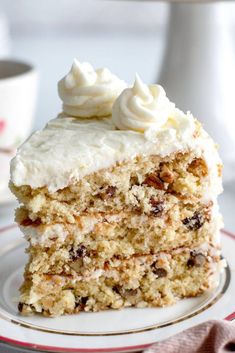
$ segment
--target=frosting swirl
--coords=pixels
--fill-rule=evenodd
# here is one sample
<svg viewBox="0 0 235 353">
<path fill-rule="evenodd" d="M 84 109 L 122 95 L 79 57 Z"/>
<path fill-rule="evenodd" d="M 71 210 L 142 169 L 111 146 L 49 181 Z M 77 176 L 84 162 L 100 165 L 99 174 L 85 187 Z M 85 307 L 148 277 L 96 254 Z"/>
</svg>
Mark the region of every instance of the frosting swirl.
<svg viewBox="0 0 235 353">
<path fill-rule="evenodd" d="M 88 62 L 81 63 L 75 58 L 70 71 L 66 76 L 59 81 L 58 86 L 58 92 L 60 97 L 63 102 L 63 112 L 74 117 L 82 117 L 87 118 L 96 116 L 97 117 L 107 116 L 111 114 L 113 103 L 118 96 L 126 87 L 126 83 L 113 74 L 106 68 L 102 68 L 95 70 Z"/>
<path fill-rule="evenodd" d="M 163 88 L 159 85 L 145 85 L 137 74 L 132 88 L 125 89 L 117 99 L 113 106 L 112 119 L 116 127 L 122 130 L 131 130 L 143 132 L 148 129 L 151 128 L 157 129 L 165 124 L 175 108 L 175 105 L 169 101 Z"/>
</svg>

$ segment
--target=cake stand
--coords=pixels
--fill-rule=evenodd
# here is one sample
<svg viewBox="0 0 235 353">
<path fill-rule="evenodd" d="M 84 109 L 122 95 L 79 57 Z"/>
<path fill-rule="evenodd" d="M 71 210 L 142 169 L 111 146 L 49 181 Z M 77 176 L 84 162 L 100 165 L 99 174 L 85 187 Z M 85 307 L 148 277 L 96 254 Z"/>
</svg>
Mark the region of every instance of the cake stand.
<svg viewBox="0 0 235 353">
<path fill-rule="evenodd" d="M 159 76 L 157 80 L 166 90 L 168 97 L 179 107 L 185 111 L 190 110 L 203 124 L 205 128 L 213 137 L 220 147 L 220 151 L 224 164 L 224 180 L 228 181 L 235 178 L 235 114 L 234 110 L 235 102 L 235 57 L 234 53 L 235 47 L 235 41 L 232 37 L 232 21 L 234 26 L 233 30 L 235 35 L 235 3 L 228 2 L 218 3 L 214 1 L 187 1 L 169 0 L 169 18 L 166 39 L 166 44 Z"/>
<path fill-rule="evenodd" d="M 222 155 L 225 166 L 225 181 L 229 180 L 235 177 L 235 134 L 234 97 L 235 68 L 234 47 L 235 42 L 232 39 L 231 27 L 232 19 L 231 12 L 232 8 L 230 3 L 210 3 L 171 3 L 170 8 L 170 14 L 166 48 L 159 77 L 157 81 L 165 87 L 168 95 L 177 105 L 184 110 L 191 110 L 195 116 L 201 120 L 206 129 L 220 145 L 220 154 Z M 235 13 L 235 6 L 233 10 Z"/>
<path fill-rule="evenodd" d="M 184 111 L 190 110 L 202 122 L 206 129 L 220 145 L 220 153 L 225 164 L 224 173 L 225 181 L 232 180 L 235 176 L 235 122 L 234 109 L 235 97 L 234 93 L 235 75 L 235 58 L 234 53 L 235 43 L 232 39 L 232 21 L 235 21 L 235 4 L 209 2 L 211 3 L 180 3 L 172 2 L 170 6 L 169 23 L 165 51 L 159 77 L 157 81 L 165 87 L 168 95 Z"/>
</svg>

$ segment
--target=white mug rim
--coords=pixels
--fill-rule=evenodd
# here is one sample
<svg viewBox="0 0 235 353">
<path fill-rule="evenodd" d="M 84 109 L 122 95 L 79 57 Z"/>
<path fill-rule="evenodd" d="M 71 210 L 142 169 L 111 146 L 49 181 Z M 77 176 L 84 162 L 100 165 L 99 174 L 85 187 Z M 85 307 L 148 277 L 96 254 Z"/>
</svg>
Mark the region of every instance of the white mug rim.
<svg viewBox="0 0 235 353">
<path fill-rule="evenodd" d="M 35 72 L 35 67 L 31 64 L 27 62 L 21 60 L 13 59 L 0 59 L 0 65 L 12 65 L 12 69 L 13 68 L 16 66 L 20 67 L 21 70 L 18 70 L 15 74 L 13 71 L 13 74 L 5 77 L 2 77 L 2 79 L 0 75 L 0 83 L 6 82 L 7 81 L 14 80 L 21 77 L 29 74 L 30 73 Z"/>
</svg>

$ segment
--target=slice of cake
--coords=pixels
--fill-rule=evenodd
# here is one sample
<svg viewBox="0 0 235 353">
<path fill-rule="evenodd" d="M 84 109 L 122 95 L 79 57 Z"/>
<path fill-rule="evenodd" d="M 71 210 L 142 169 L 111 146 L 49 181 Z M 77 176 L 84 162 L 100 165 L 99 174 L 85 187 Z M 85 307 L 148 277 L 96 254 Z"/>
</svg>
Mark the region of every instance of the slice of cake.
<svg viewBox="0 0 235 353">
<path fill-rule="evenodd" d="M 97 311 L 111 308 L 118 309 L 125 307 L 155 307 L 173 304 L 180 298 L 196 296 L 215 287 L 218 282 L 218 275 L 223 265 L 220 259 L 219 232 L 222 224 L 217 203 L 217 196 L 221 191 L 221 165 L 216 146 L 197 120 L 189 113 L 185 114 L 169 101 L 163 88 L 158 85 L 146 86 L 137 75 L 134 85 L 129 88 L 107 69 L 94 70 L 89 64 L 74 61 L 71 72 L 59 82 L 59 94 L 63 102 L 63 112 L 58 118 L 51 120 L 44 129 L 33 134 L 21 147 L 11 164 L 11 189 L 21 203 L 16 212 L 16 219 L 29 244 L 28 250 L 29 260 L 26 266 L 21 292 L 19 310 L 23 315 L 34 312 L 52 316 L 83 311 Z"/>
</svg>

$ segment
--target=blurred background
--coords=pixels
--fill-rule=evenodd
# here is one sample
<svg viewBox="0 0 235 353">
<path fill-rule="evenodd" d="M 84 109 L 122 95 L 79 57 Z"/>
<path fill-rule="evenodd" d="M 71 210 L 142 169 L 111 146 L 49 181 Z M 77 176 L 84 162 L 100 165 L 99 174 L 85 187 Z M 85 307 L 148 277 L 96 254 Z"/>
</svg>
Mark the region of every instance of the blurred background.
<svg viewBox="0 0 235 353">
<path fill-rule="evenodd" d="M 165 81 L 170 79 L 159 77 L 165 48 L 170 39 L 166 37 L 169 26 L 169 22 L 173 23 L 170 13 L 169 2 L 148 1 L 74 0 L 43 0 L 39 1 L 23 0 L 0 0 L 0 57 L 9 56 L 33 63 L 38 68 L 40 75 L 40 85 L 37 109 L 33 128 L 42 128 L 48 119 L 56 116 L 60 108 L 60 102 L 58 98 L 56 86 L 57 82 L 68 70 L 74 57 L 78 57 L 82 61 L 89 61 L 95 66 L 107 66 L 122 78 L 131 83 L 136 71 L 140 73 L 143 79 L 148 82 L 153 82 L 159 79 Z M 203 28 L 206 20 L 208 26 L 212 19 L 215 32 L 213 38 L 217 40 L 218 48 L 211 48 L 212 64 L 216 62 L 216 56 L 224 49 L 218 47 L 228 39 L 226 35 L 230 32 L 234 47 L 235 45 L 235 5 L 230 2 L 213 5 L 203 4 L 199 5 L 193 4 L 176 4 L 174 11 L 181 6 L 181 28 L 178 22 L 176 36 L 184 39 L 185 33 L 192 31 L 194 42 L 188 41 L 187 46 L 181 48 L 188 56 L 183 64 L 184 68 L 187 62 L 192 66 L 195 62 L 191 63 L 188 52 L 191 52 L 201 64 L 207 60 L 202 54 L 194 55 L 196 41 L 203 41 L 204 37 L 210 34 L 211 28 Z M 178 96 L 170 91 L 170 87 L 166 87 L 172 99 L 183 109 L 193 109 L 193 104 L 184 104 Z M 228 63 L 227 57 L 221 58 L 225 76 Z M 223 39 L 217 37 L 225 30 L 225 26 L 227 31 Z M 172 82 L 175 77 L 175 73 L 170 72 Z M 169 63 L 162 67 L 169 71 Z M 193 86 L 192 82 L 187 82 L 188 87 Z M 199 34 L 200 38 L 195 38 L 195 33 Z M 204 84 L 206 77 L 201 77 Z M 173 17 L 180 16 L 174 12 Z M 192 10 L 196 15 L 192 18 Z M 161 82 L 168 86 L 169 82 Z M 193 114 L 198 114 L 194 108 Z M 184 73 L 180 72 L 183 80 Z M 212 93 L 206 92 L 208 97 Z M 173 70 L 177 71 L 177 65 Z M 175 84 L 179 85 L 178 79 Z M 205 70 L 209 70 L 208 65 Z M 187 97 L 183 100 L 187 102 Z M 183 5 L 186 10 L 182 9 Z M 170 54 L 174 54 L 173 50 Z"/>
<path fill-rule="evenodd" d="M 164 30 L 167 22 L 168 8 L 166 4 L 148 1 L 138 2 L 127 1 L 77 0 L 42 0 L 38 1 L 24 0 L 1 0 L 0 12 L 4 15 L 9 27 L 9 52 L 12 57 L 29 61 L 36 65 L 40 74 L 40 85 L 37 109 L 35 119 L 34 128 L 41 128 L 49 118 L 55 117 L 60 108 L 60 102 L 57 93 L 57 82 L 70 68 L 73 58 L 77 57 L 81 61 L 89 61 L 95 66 L 107 67 L 122 78 L 131 83 L 134 77 L 135 72 L 138 71 L 146 81 L 151 82 L 156 79 L 163 52 L 164 38 Z"/>
</svg>

